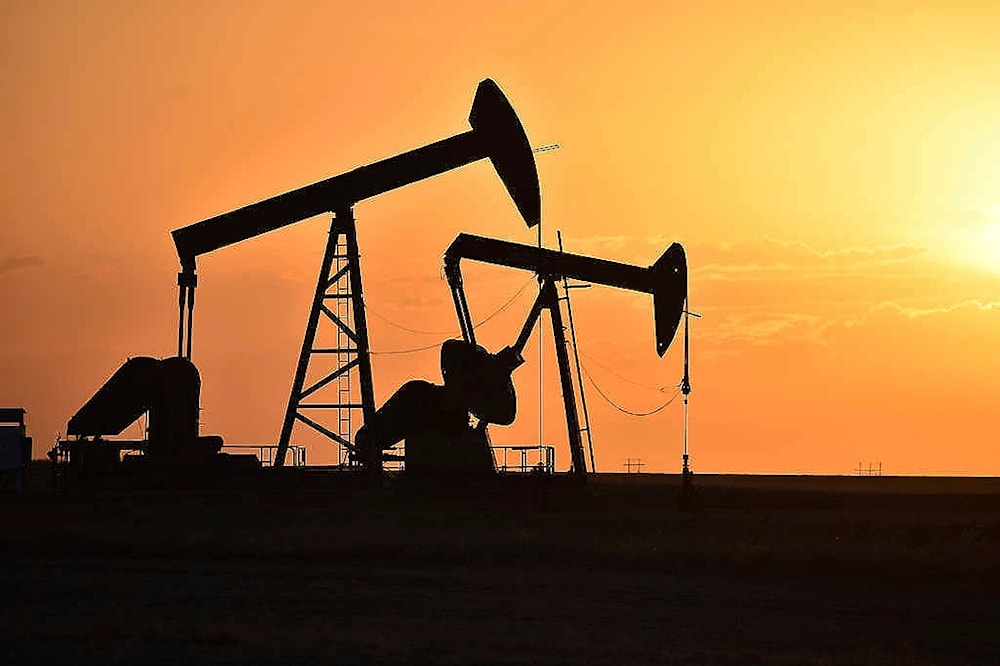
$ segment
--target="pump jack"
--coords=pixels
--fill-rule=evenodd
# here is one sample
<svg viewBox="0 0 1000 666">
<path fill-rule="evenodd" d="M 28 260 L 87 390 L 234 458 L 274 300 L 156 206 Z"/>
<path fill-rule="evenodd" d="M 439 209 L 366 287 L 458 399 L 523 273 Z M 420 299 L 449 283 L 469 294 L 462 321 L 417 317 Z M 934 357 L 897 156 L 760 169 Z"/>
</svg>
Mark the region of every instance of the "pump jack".
<svg viewBox="0 0 1000 666">
<path fill-rule="evenodd" d="M 550 311 L 568 432 L 573 472 L 582 482 L 586 477 L 586 466 L 556 282 L 566 278 L 653 294 L 656 350 L 661 358 L 676 334 L 684 307 L 687 290 L 686 256 L 682 246 L 674 242 L 649 268 L 462 233 L 452 243 L 445 253 L 444 266 L 456 309 L 463 340 L 447 340 L 441 347 L 441 364 L 444 387 L 417 380 L 406 383 L 368 420 L 357 436 L 363 455 L 372 456 L 406 438 L 406 471 L 433 472 L 439 470 L 481 472 L 492 463 L 488 448 L 487 424 L 510 425 L 516 416 L 516 398 L 511 375 L 524 361 L 522 353 L 543 309 Z M 464 289 L 460 263 L 464 259 L 532 271 L 540 277 L 539 293 L 514 343 L 494 354 L 478 345 Z M 474 427 L 469 427 L 469 413 L 479 421 Z"/>
<path fill-rule="evenodd" d="M 178 356 L 191 357 L 194 298 L 197 283 L 196 257 L 328 211 L 334 215 L 276 452 L 275 465 L 282 466 L 296 419 L 352 451 L 357 447 L 346 437 L 323 426 L 299 411 L 306 408 L 361 409 L 366 424 L 376 412 L 353 207 L 356 202 L 488 157 L 529 228 L 540 222 L 540 191 L 533 153 L 524 130 L 507 98 L 490 78 L 479 83 L 469 117 L 472 130 L 176 230 L 172 232 L 182 269 L 178 276 L 179 293 Z M 361 403 L 302 405 L 301 400 L 352 370 L 357 368 L 361 393 Z M 336 353 L 339 359 L 354 357 L 308 388 L 303 386 L 311 355 L 321 353 Z M 314 349 L 313 345 L 321 313 L 341 330 L 349 342 L 334 349 Z M 350 299 L 354 326 L 325 305 L 326 299 Z M 381 472 L 381 458 L 367 461 Z M 186 338 L 184 315 L 187 306 Z"/>
</svg>

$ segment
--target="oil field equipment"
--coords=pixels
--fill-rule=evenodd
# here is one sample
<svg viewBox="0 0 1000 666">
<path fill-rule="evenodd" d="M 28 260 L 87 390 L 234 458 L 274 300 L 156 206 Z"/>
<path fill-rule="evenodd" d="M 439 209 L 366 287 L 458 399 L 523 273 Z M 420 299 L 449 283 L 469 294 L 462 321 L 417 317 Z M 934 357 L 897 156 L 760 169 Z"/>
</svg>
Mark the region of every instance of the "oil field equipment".
<svg viewBox="0 0 1000 666">
<path fill-rule="evenodd" d="M 661 358 L 676 335 L 687 294 L 687 269 L 684 248 L 675 242 L 649 268 L 462 233 L 452 243 L 445 253 L 444 266 L 464 339 L 446 341 L 441 348 L 442 386 L 418 379 L 405 383 L 361 428 L 356 436 L 360 455 L 373 459 L 404 439 L 407 474 L 446 474 L 479 475 L 493 473 L 493 462 L 486 428 L 488 424 L 509 425 L 514 421 L 518 407 L 511 373 L 525 361 L 521 355 L 544 308 L 550 313 L 566 418 L 573 472 L 580 480 L 586 479 L 586 463 L 556 283 L 566 278 L 652 294 L 654 302 L 654 323 L 657 353 Z M 463 259 L 532 271 L 539 276 L 539 292 L 514 343 L 493 354 L 476 343 L 473 322 L 465 294 L 460 264 Z"/>
<path fill-rule="evenodd" d="M 200 376 L 193 363 L 182 357 L 159 359 L 148 357 L 133 357 L 126 361 L 69 420 L 67 434 L 75 438 L 59 441 L 50 455 L 54 462 L 68 466 L 67 473 L 75 479 L 113 475 L 127 462 L 149 470 L 156 469 L 169 474 L 182 475 L 193 470 L 222 471 L 259 467 L 258 458 L 252 455 L 234 455 L 221 453 L 223 438 L 216 435 L 199 435 Z M 147 431 L 141 440 L 107 439 L 121 434 L 144 414 L 148 414 Z M 129 451 L 136 455 L 123 457 Z"/>
<path fill-rule="evenodd" d="M 690 379 L 690 344 L 689 340 L 690 326 L 690 317 L 702 318 L 701 313 L 690 312 L 687 298 L 685 298 L 683 314 L 684 318 L 684 335 L 683 376 L 680 387 L 683 398 L 683 429 L 682 472 L 682 494 L 691 493 L 693 473 L 690 466 L 689 445 L 689 397 L 692 391 Z"/>
<path fill-rule="evenodd" d="M 176 230 L 172 233 L 182 269 L 178 276 L 179 294 L 178 355 L 191 359 L 196 257 L 323 213 L 334 214 L 275 455 L 275 466 L 283 466 L 295 421 L 302 422 L 350 452 L 357 452 L 352 440 L 350 414 L 359 409 L 365 424 L 375 416 L 374 392 L 353 206 L 359 201 L 485 158 L 490 160 L 528 227 L 538 225 L 541 215 L 540 189 L 533 153 L 524 129 L 508 100 L 493 80 L 485 79 L 477 87 L 469 118 L 472 130 Z M 302 402 L 334 381 L 340 382 L 356 370 L 361 400 L 351 398 L 349 389 L 339 391 L 336 402 Z M 304 385 L 311 356 L 329 353 L 337 357 L 337 368 L 310 386 Z M 337 326 L 339 343 L 333 348 L 315 348 L 314 343 L 321 316 Z M 323 425 L 316 415 L 318 410 L 337 411 L 337 425 Z M 380 471 L 381 458 L 366 461 Z M 342 307 L 327 307 L 334 300 Z"/>
<path fill-rule="evenodd" d="M 16 493 L 23 493 L 25 485 L 25 473 L 32 454 L 32 438 L 26 435 L 25 415 L 26 411 L 22 408 L 0 408 L 0 491 L 9 489 Z"/>
</svg>

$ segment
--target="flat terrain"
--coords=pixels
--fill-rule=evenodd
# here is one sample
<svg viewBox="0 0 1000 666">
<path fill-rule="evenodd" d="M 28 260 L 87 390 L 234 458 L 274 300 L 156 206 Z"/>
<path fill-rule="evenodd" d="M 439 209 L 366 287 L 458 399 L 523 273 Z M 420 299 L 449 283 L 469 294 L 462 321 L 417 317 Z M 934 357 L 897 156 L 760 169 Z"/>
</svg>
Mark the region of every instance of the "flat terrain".
<svg viewBox="0 0 1000 666">
<path fill-rule="evenodd" d="M 611 664 L 1000 664 L 1000 480 L 830 477 L 696 477 L 698 492 L 692 510 L 677 510 L 678 477 L 607 475 L 592 480 L 587 489 L 517 482 L 488 490 L 417 492 L 396 485 L 379 492 L 326 485 L 321 479 L 286 489 L 89 493 L 41 493 L 0 503 L 0 587 L 5 603 L 0 615 L 0 661 L 7 663 L 525 664 L 534 663 Z"/>
</svg>

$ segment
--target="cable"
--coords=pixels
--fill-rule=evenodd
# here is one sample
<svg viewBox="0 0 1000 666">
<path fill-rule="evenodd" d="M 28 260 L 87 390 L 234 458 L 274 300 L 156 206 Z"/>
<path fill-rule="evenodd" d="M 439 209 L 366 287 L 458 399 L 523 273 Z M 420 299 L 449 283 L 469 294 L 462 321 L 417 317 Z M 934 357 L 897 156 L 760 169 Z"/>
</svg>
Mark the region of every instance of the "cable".
<svg viewBox="0 0 1000 666">
<path fill-rule="evenodd" d="M 477 323 L 472 324 L 474 329 L 486 323 L 508 308 L 514 301 L 536 278 L 531 277 L 498 309 L 488 316 Z"/>
<path fill-rule="evenodd" d="M 635 412 L 627 409 L 619 405 L 610 398 L 599 386 L 587 370 L 581 363 L 581 368 L 591 383 L 604 400 L 617 410 L 626 414 L 637 417 L 646 417 L 657 413 L 672 403 L 680 393 L 680 389 L 675 390 L 674 394 L 664 403 L 654 409 L 644 412 Z"/>
<path fill-rule="evenodd" d="M 439 341 L 428 345 L 414 348 L 398 350 L 378 351 L 369 351 L 369 355 L 395 355 L 413 353 L 429 350 L 440 346 L 444 341 Z"/>
<path fill-rule="evenodd" d="M 372 315 L 393 327 L 406 331 L 419 334 L 448 335 L 454 331 L 435 330 L 431 331 L 411 328 L 397 323 L 383 316 L 366 306 L 366 312 Z M 491 314 L 473 325 L 474 329 L 486 323 L 500 313 L 508 308 L 514 301 L 535 279 L 530 277 L 507 301 Z"/>
<path fill-rule="evenodd" d="M 413 333 L 420 334 L 443 335 L 451 333 L 451 331 L 436 330 L 434 331 L 422 330 L 410 328 L 394 322 L 372 310 L 371 308 L 366 306 L 366 313 L 370 314 L 382 321 L 396 328 Z"/>
<path fill-rule="evenodd" d="M 637 382 L 622 375 L 610 368 L 600 363 L 590 355 L 579 349 L 580 354 L 599 367 L 610 373 L 623 381 L 639 387 L 657 391 L 663 393 L 670 388 L 679 388 L 679 384 L 664 386 L 654 386 Z"/>
<path fill-rule="evenodd" d="M 495 311 L 477 323 L 472 326 L 476 328 L 486 323 L 508 308 L 527 287 L 530 284 L 534 281 L 534 277 L 528 279 L 512 296 Z M 443 340 L 431 344 L 414 348 L 398 350 L 380 351 L 368 351 L 373 355 L 395 355 L 420 352 L 440 346 L 443 342 Z M 401 329 L 411 331 L 417 333 L 433 333 L 429 331 L 420 331 L 415 329 L 411 329 L 395 323 L 368 309 L 367 311 L 387 323 Z M 446 331 L 432 332 L 441 335 L 451 333 Z"/>
</svg>

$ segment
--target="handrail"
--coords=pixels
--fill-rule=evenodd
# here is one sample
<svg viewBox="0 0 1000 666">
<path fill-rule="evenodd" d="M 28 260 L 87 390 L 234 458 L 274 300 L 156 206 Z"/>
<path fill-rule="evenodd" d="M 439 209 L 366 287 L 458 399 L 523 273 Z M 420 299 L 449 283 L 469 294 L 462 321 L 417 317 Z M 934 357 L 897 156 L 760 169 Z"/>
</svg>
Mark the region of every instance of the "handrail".
<svg viewBox="0 0 1000 666">
<path fill-rule="evenodd" d="M 222 451 L 255 451 L 262 466 L 272 466 L 276 457 L 278 445 L 224 445 Z M 296 467 L 302 467 L 306 466 L 306 450 L 305 446 L 291 445 L 288 448 L 288 452 L 292 455 L 291 466 Z"/>
<path fill-rule="evenodd" d="M 536 444 L 524 446 L 491 446 L 497 471 L 503 473 L 524 473 L 539 472 L 552 475 L 555 471 L 555 447 L 551 445 L 540 445 Z M 516 462 L 511 463 L 509 454 L 517 454 Z M 502 453 L 502 458 L 498 455 Z"/>
</svg>

